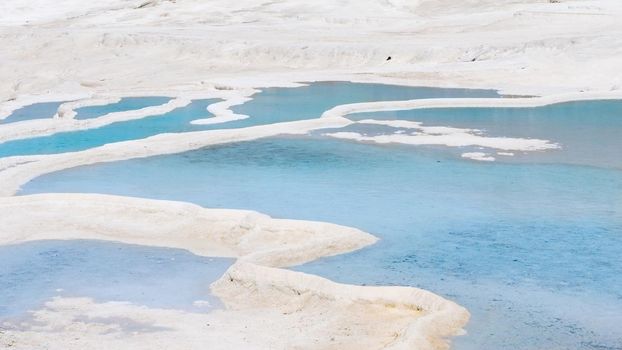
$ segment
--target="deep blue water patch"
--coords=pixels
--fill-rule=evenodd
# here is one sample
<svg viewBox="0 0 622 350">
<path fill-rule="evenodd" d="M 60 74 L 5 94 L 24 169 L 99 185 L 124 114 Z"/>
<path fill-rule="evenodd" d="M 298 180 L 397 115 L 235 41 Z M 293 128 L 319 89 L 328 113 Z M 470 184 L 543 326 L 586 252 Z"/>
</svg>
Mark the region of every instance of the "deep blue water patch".
<svg viewBox="0 0 622 350">
<path fill-rule="evenodd" d="M 219 300 L 210 294 L 209 285 L 222 276 L 227 268 L 233 263 L 233 259 L 200 257 L 184 250 L 152 247 L 88 240 L 47 240 L 0 247 L 0 320 L 24 316 L 27 311 L 40 309 L 45 302 L 56 296 L 69 297 L 90 297 L 99 302 L 114 301 L 125 301 L 151 307 L 203 311 L 221 307 Z M 209 302 L 210 306 L 197 306 L 192 303 L 199 300 Z"/>
<path fill-rule="evenodd" d="M 110 113 L 141 109 L 147 107 L 162 105 L 170 101 L 173 98 L 160 96 L 148 96 L 144 97 L 126 97 L 115 103 L 97 106 L 87 106 L 75 109 L 76 114 L 75 119 L 90 119 L 105 115 Z"/>
<path fill-rule="evenodd" d="M 16 110 L 10 115 L 6 119 L 0 120 L 0 124 L 29 120 L 51 118 L 56 114 L 60 105 L 65 102 L 45 102 L 43 103 L 38 103 L 26 106 Z"/>
</svg>

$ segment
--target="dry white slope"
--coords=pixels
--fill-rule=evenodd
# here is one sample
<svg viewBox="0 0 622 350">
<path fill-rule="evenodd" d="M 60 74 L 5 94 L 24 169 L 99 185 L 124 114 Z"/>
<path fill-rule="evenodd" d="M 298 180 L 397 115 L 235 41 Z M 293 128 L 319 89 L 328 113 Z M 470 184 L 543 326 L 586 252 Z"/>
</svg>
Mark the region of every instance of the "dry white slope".
<svg viewBox="0 0 622 350">
<path fill-rule="evenodd" d="M 311 2 L 300 0 L 277 1 L 181 0 L 113 0 L 102 4 L 77 0 L 15 0 L 0 3 L 0 42 L 4 49 L 0 51 L 0 102 L 30 94 L 96 92 L 135 89 L 196 89 L 211 83 L 239 85 L 267 85 L 299 79 L 318 79 L 344 77 L 377 80 L 397 80 L 409 84 L 451 85 L 497 87 L 510 92 L 538 93 L 620 89 L 622 82 L 619 72 L 622 59 L 622 3 L 617 0 L 587 0 L 551 2 L 547 0 L 512 1 L 473 0 L 468 1 L 322 0 Z"/>
</svg>

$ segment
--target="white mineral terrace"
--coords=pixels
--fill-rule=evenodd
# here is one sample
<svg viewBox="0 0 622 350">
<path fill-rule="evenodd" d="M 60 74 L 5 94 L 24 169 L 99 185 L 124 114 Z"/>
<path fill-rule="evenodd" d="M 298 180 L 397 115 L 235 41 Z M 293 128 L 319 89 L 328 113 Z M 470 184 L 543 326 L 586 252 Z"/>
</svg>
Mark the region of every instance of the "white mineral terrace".
<svg viewBox="0 0 622 350">
<path fill-rule="evenodd" d="M 193 121 L 197 124 L 221 123 L 249 117 L 235 114 L 229 107 L 243 103 L 264 86 L 299 86 L 297 82 L 332 81 L 376 82 L 402 85 L 499 89 L 501 93 L 542 97 L 514 99 L 435 99 L 360 103 L 337 106 L 314 119 L 233 129 L 157 135 L 144 139 L 115 143 L 71 153 L 0 158 L 0 244 L 9 244 L 42 239 L 95 239 L 187 249 L 198 255 L 235 257 L 239 259 L 211 289 L 224 302 L 227 309 L 202 314 L 173 310 L 155 309 L 124 303 L 99 303 L 85 298 L 57 298 L 35 312 L 30 323 L 8 330 L 0 329 L 0 348 L 33 349 L 45 344 L 48 349 L 385 349 L 447 349 L 447 337 L 460 334 L 469 317 L 466 309 L 429 292 L 407 287 L 367 287 L 344 285 L 283 268 L 327 256 L 349 252 L 374 243 L 376 238 L 358 230 L 331 224 L 274 219 L 254 212 L 206 209 L 185 203 L 96 195 L 62 194 L 12 197 L 23 184 L 43 174 L 83 165 L 182 152 L 207 146 L 289 134 L 303 135 L 316 130 L 350 126 L 349 113 L 426 108 L 481 107 L 534 107 L 574 100 L 622 98 L 622 3 L 618 0 L 503 1 L 403 0 L 289 1 L 225 0 L 109 0 L 104 3 L 79 0 L 23 0 L 0 2 L 0 75 L 0 121 L 17 109 L 38 102 L 73 101 L 62 106 L 55 118 L 0 124 L 0 142 L 88 128 L 165 113 L 199 98 L 223 99 L 207 108 L 215 117 Z M 419 134 L 394 136 L 385 142 L 413 141 L 413 137 L 427 137 L 430 144 L 488 146 L 501 155 L 563 147 L 552 140 L 514 139 L 443 125 L 422 125 L 415 122 L 406 126 Z M 110 114 L 87 120 L 75 120 L 74 108 L 118 101 L 121 97 L 159 95 L 175 98 L 164 105 Z M 114 321 L 124 318 L 160 330 L 135 334 Z M 495 156 L 482 152 L 465 152 L 464 158 L 492 162 Z M 349 134 L 348 138 L 359 139 L 365 136 Z"/>
</svg>

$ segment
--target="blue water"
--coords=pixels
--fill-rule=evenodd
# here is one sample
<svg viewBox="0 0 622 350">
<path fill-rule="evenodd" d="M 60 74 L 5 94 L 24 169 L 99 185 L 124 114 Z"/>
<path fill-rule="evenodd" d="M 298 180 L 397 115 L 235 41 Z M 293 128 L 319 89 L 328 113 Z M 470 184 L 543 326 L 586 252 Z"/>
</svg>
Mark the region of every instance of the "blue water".
<svg viewBox="0 0 622 350">
<path fill-rule="evenodd" d="M 90 297 L 99 302 L 114 301 L 125 301 L 157 308 L 171 308 L 198 311 L 205 311 L 222 306 L 219 300 L 210 294 L 209 285 L 220 277 L 232 263 L 233 259 L 199 257 L 184 250 L 130 245 L 110 242 L 83 240 L 61 241 L 52 240 L 25 243 L 0 247 L 0 320 L 24 317 L 27 311 L 40 309 L 44 303 L 57 296 L 68 297 Z M 199 300 L 208 301 L 211 306 L 194 306 L 193 302 Z"/>
<path fill-rule="evenodd" d="M 370 119 L 391 120 L 397 119 L 423 122 L 426 125 L 435 125 L 482 129 L 488 136 L 499 136 L 547 139 L 559 144 L 562 149 L 543 152 L 518 153 L 513 157 L 501 157 L 504 161 L 539 162 L 558 162 L 570 164 L 579 164 L 622 169 L 622 100 L 611 100 L 609 101 L 595 101 L 569 102 L 534 108 L 447 108 L 353 114 L 347 117 L 354 120 Z M 454 152 L 463 152 L 460 148 Z"/>
<path fill-rule="evenodd" d="M 39 119 L 52 118 L 57 112 L 60 105 L 65 102 L 46 102 L 44 103 L 38 103 L 26 106 L 16 110 L 13 113 L 3 120 L 0 120 L 0 124 L 9 123 L 28 120 Z"/>
<path fill-rule="evenodd" d="M 213 147 L 185 153 L 75 168 L 43 176 L 27 184 L 20 194 L 48 192 L 93 192 L 187 201 L 210 207 L 254 209 L 277 217 L 327 221 L 361 228 L 382 238 L 377 245 L 353 253 L 324 259 L 296 268 L 346 283 L 420 286 L 465 305 L 472 313 L 468 336 L 455 339 L 456 350 L 507 349 L 622 349 L 622 263 L 618 255 L 622 249 L 622 203 L 621 142 L 620 101 L 592 101 L 525 109 L 473 108 L 386 112 L 351 116 L 357 118 L 417 120 L 426 124 L 481 129 L 491 136 L 538 137 L 562 144 L 561 150 L 515 155 L 491 164 L 462 160 L 458 155 L 466 149 L 363 144 L 324 138 L 320 132 L 307 137 L 283 137 Z M 353 102 L 434 97 L 496 97 L 496 92 L 482 91 L 425 89 L 335 82 L 314 84 L 294 89 L 264 89 L 252 102 L 234 108 L 235 112 L 252 115 L 249 119 L 218 125 L 211 128 L 229 128 L 316 117 L 335 105 Z M 117 133 L 134 132 L 130 129 L 103 133 L 97 138 L 106 139 Z M 394 132 L 392 128 L 369 126 L 371 131 Z M 78 139 L 66 138 L 71 147 Z"/>
<path fill-rule="evenodd" d="M 110 143 L 146 138 L 157 134 L 194 131 L 207 129 L 207 126 L 193 125 L 189 123 L 193 120 L 210 117 L 206 109 L 209 105 L 218 101 L 214 99 L 194 100 L 190 105 L 176 109 L 168 113 L 135 120 L 113 123 L 99 128 L 57 133 L 52 135 L 11 141 L 0 144 L 0 157 L 20 155 L 50 154 L 84 150 Z"/>
<path fill-rule="evenodd" d="M 231 108 L 235 113 L 250 115 L 267 123 L 291 120 L 309 119 L 318 117 L 325 111 L 339 105 L 351 103 L 432 98 L 496 98 L 501 96 L 494 90 L 464 89 L 456 89 L 421 87 L 416 87 L 336 81 L 337 82 L 325 82 L 311 83 L 305 86 L 294 88 L 263 88 L 261 93 L 253 96 L 253 100 L 241 105 Z"/>
<path fill-rule="evenodd" d="M 230 128 L 238 128 L 278 122 L 299 120 L 318 117 L 327 109 L 340 104 L 365 101 L 442 97 L 498 97 L 497 92 L 489 90 L 449 89 L 408 87 L 374 84 L 364 84 L 344 82 L 321 82 L 298 88 L 268 88 L 255 95 L 250 102 L 232 109 L 237 113 L 250 114 L 253 118 L 212 125 L 191 125 L 190 121 L 209 117 L 206 107 L 218 100 L 196 100 L 190 105 L 162 115 L 149 117 L 136 120 L 114 123 L 101 128 L 59 133 L 52 135 L 0 143 L 0 157 L 40 154 L 51 154 L 83 150 L 109 143 L 138 139 L 162 133 L 171 133 Z M 94 115 L 103 109 L 105 113 L 133 109 L 136 104 L 135 99 L 124 99 L 116 104 L 89 108 L 90 112 L 80 111 L 85 115 Z M 312 98 L 307 94 L 316 94 L 318 98 Z"/>
<path fill-rule="evenodd" d="M 155 96 L 149 96 L 147 97 L 133 97 L 123 98 L 118 102 L 110 104 L 98 106 L 88 106 L 79 108 L 75 110 L 76 114 L 75 119 L 89 119 L 101 116 L 114 112 L 118 112 L 141 109 L 147 107 L 162 105 L 170 101 L 171 97 Z"/>
<path fill-rule="evenodd" d="M 278 217 L 327 221 L 361 228 L 382 238 L 377 245 L 349 254 L 324 259 L 296 268 L 346 283 L 418 286 L 439 293 L 469 308 L 472 314 L 467 336 L 456 339 L 456 349 L 619 349 L 622 345 L 622 265 L 619 255 L 622 248 L 622 173 L 615 169 L 553 163 L 541 164 L 483 163 L 460 160 L 442 149 L 360 144 L 316 137 L 270 139 L 213 147 L 186 153 L 83 167 L 44 176 L 26 185 L 22 193 L 55 192 L 94 192 L 189 201 L 209 207 L 253 209 Z"/>
</svg>

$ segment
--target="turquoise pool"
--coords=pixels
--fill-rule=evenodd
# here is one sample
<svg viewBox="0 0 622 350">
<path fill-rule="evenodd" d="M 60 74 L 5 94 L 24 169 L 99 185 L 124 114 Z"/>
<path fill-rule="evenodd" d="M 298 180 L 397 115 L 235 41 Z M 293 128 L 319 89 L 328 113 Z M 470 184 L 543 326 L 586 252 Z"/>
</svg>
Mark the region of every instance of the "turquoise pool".
<svg viewBox="0 0 622 350">
<path fill-rule="evenodd" d="M 560 144 L 562 149 L 497 157 L 497 162 L 487 163 L 461 159 L 459 154 L 471 148 L 366 144 L 323 137 L 325 129 L 306 136 L 273 138 L 216 146 L 183 153 L 80 167 L 42 176 L 25 185 L 20 194 L 51 192 L 91 192 L 188 201 L 208 207 L 249 209 L 284 218 L 327 221 L 361 228 L 382 238 L 378 244 L 353 253 L 319 260 L 294 269 L 324 276 L 340 282 L 370 285 L 409 285 L 428 289 L 466 306 L 472 313 L 467 336 L 455 338 L 455 350 L 507 349 L 528 350 L 551 349 L 622 349 L 622 264 L 619 255 L 622 250 L 622 140 L 621 101 L 594 101 L 566 103 L 530 109 L 480 108 L 440 109 L 374 113 L 350 116 L 357 119 L 397 119 L 419 121 L 427 125 L 482 129 L 486 135 L 547 139 Z M 390 92 L 360 93 L 354 98 L 326 83 L 291 89 L 267 89 L 248 104 L 235 107 L 235 112 L 250 114 L 251 118 L 212 127 L 233 127 L 314 117 L 335 104 L 371 100 L 417 98 Z M 354 125 L 350 129 L 380 134 L 397 132 L 400 128 Z"/>
<path fill-rule="evenodd" d="M 0 157 L 23 155 L 46 154 L 60 153 L 84 150 L 110 143 L 140 139 L 162 133 L 185 132 L 205 129 L 207 127 L 189 124 L 192 120 L 209 117 L 206 107 L 219 100 L 213 99 L 205 100 L 196 100 L 186 107 L 182 107 L 161 115 L 147 117 L 142 119 L 113 123 L 99 128 L 57 133 L 52 135 L 10 141 L 0 144 Z"/>
</svg>

